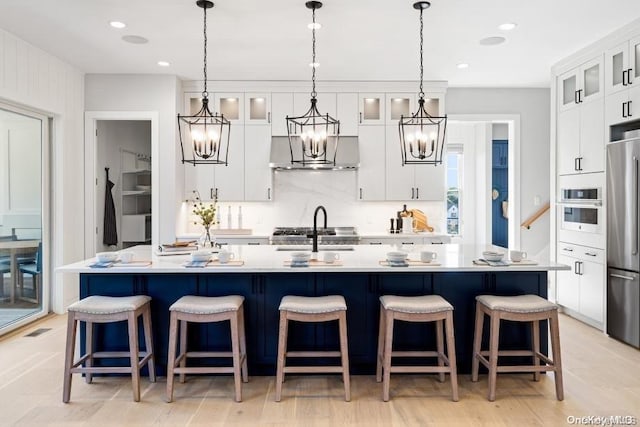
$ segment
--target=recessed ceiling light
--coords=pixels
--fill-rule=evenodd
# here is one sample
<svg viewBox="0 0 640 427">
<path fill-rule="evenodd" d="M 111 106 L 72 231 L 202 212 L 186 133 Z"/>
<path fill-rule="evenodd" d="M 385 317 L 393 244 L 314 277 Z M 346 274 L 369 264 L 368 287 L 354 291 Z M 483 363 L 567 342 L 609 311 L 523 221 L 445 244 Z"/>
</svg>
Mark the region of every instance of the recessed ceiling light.
<svg viewBox="0 0 640 427">
<path fill-rule="evenodd" d="M 170 63 L 166 61 L 158 61 L 157 64 L 158 66 L 165 67 L 169 67 L 170 65 Z"/>
<path fill-rule="evenodd" d="M 505 42 L 506 38 L 499 36 L 493 36 L 495 37 L 490 37 L 484 38 L 479 41 L 480 44 L 484 46 L 492 46 L 501 44 Z"/>
<path fill-rule="evenodd" d="M 467 63 L 458 63 L 457 66 L 458 69 L 467 69 L 469 66 L 469 64 Z"/>
<path fill-rule="evenodd" d="M 126 24 L 122 22 L 118 21 L 112 21 L 109 23 L 111 27 L 118 29 L 121 29 L 126 27 Z"/>
<path fill-rule="evenodd" d="M 500 25 L 499 24 L 498 28 L 503 31 L 510 31 L 516 28 L 517 26 L 517 24 L 513 23 L 504 23 Z"/>
<path fill-rule="evenodd" d="M 310 23 L 306 26 L 311 30 L 316 29 L 316 30 L 322 28 L 322 26 L 321 24 L 316 22 L 317 23 Z"/>
<path fill-rule="evenodd" d="M 122 37 L 123 41 L 134 44 L 144 44 L 148 43 L 149 40 L 143 37 L 135 35 L 126 35 Z"/>
</svg>

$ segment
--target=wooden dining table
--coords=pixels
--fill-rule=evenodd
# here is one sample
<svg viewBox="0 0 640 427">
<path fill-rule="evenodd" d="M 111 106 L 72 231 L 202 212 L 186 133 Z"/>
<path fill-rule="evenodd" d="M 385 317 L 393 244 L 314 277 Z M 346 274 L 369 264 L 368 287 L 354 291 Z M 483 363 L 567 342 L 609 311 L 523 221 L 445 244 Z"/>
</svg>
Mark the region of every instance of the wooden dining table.
<svg viewBox="0 0 640 427">
<path fill-rule="evenodd" d="M 15 293 L 18 281 L 18 255 L 29 253 L 32 254 L 36 252 L 40 242 L 39 240 L 16 240 L 14 241 L 0 241 L 0 254 L 8 254 L 10 258 L 10 272 L 11 276 L 10 299 L 12 305 L 15 301 Z"/>
</svg>

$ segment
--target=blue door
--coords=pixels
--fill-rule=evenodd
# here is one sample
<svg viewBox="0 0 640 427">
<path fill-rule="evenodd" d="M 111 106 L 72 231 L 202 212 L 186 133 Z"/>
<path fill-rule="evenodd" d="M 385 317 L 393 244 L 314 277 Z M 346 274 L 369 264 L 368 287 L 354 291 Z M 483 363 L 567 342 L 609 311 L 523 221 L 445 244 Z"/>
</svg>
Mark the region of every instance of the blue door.
<svg viewBox="0 0 640 427">
<path fill-rule="evenodd" d="M 492 244 L 504 247 L 508 247 L 508 222 L 506 210 L 506 204 L 508 200 L 508 140 L 493 140 L 492 147 Z"/>
</svg>

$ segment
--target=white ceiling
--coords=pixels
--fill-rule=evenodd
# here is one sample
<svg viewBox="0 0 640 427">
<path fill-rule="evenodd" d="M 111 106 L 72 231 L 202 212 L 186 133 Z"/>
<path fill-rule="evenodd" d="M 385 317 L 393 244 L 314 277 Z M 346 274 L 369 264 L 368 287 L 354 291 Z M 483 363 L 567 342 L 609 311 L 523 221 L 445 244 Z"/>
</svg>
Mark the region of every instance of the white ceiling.
<svg viewBox="0 0 640 427">
<path fill-rule="evenodd" d="M 640 0 L 432 0 L 432 7 L 425 12 L 425 80 L 448 80 L 450 86 L 544 87 L 549 85 L 549 72 L 552 64 L 640 17 Z M 202 9 L 195 6 L 195 0 L 0 0 L 0 27 L 76 66 L 87 73 L 151 73 L 174 74 L 189 80 L 202 78 Z M 307 27 L 311 17 L 302 0 L 215 0 L 215 8 L 209 11 L 209 80 L 306 80 L 310 78 L 311 34 Z M 412 0 L 326 0 L 316 19 L 324 26 L 318 33 L 318 80 L 416 80 L 418 76 L 418 12 L 412 8 Z M 508 42 L 498 46 L 479 46 L 480 38 L 504 34 Z M 150 39 L 147 45 L 126 44 L 120 37 L 129 33 Z M 505 22 L 517 22 L 519 27 L 507 34 L 496 27 Z M 107 25 L 112 19 L 127 23 L 126 29 L 116 30 Z M 172 66 L 163 69 L 155 64 L 159 60 L 169 61 Z M 457 70 L 456 63 L 469 62 L 469 69 Z"/>
</svg>

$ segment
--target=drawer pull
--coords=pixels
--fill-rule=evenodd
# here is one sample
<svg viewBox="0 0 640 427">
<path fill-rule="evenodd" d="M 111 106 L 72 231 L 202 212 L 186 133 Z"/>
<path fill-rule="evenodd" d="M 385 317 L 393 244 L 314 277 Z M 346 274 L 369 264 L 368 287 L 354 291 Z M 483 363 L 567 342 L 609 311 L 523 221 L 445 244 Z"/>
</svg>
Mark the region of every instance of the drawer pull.
<svg viewBox="0 0 640 427">
<path fill-rule="evenodd" d="M 595 253 L 585 252 L 585 255 L 595 257 L 598 255 Z"/>
</svg>

